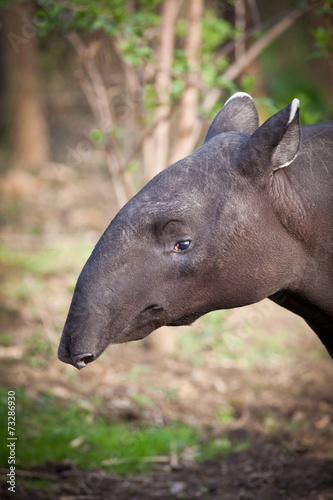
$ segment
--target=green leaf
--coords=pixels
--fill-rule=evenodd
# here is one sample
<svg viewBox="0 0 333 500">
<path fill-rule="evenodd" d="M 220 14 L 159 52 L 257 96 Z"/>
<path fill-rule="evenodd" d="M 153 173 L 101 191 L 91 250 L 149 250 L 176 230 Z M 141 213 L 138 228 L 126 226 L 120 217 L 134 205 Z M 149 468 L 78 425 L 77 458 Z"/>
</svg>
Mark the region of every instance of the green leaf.
<svg viewBox="0 0 333 500">
<path fill-rule="evenodd" d="M 177 22 L 176 31 L 177 36 L 181 37 L 185 37 L 186 33 L 187 35 L 188 25 L 188 21 L 185 19 L 181 19 Z"/>
<path fill-rule="evenodd" d="M 212 87 L 216 86 L 217 82 L 218 75 L 218 71 L 215 67 L 211 66 L 207 66 L 203 71 L 202 76 L 203 81 L 208 87 Z"/>
<path fill-rule="evenodd" d="M 132 401 L 133 401 L 141 406 L 150 407 L 154 405 L 154 401 L 149 397 L 145 395 L 141 394 L 133 394 L 131 397 Z"/>
<path fill-rule="evenodd" d="M 150 55 L 151 57 L 152 49 L 148 46 L 142 46 L 137 48 L 137 52 L 138 56 L 142 56 L 140 57 L 145 58 L 147 59 Z"/>
<path fill-rule="evenodd" d="M 105 28 L 108 24 L 108 18 L 104 15 L 103 15 L 99 17 L 90 25 L 90 31 L 92 31 L 97 30 L 101 28 Z"/>
<path fill-rule="evenodd" d="M 92 129 L 90 133 L 91 137 L 96 143 L 101 144 L 104 142 L 104 136 L 103 132 L 99 129 Z"/>
<path fill-rule="evenodd" d="M 121 127 L 116 126 L 112 128 L 111 132 L 111 136 L 115 138 L 122 138 L 126 137 L 126 133 L 127 133 L 126 129 L 125 129 Z"/>
<path fill-rule="evenodd" d="M 151 113 L 155 108 L 157 103 L 157 96 L 156 91 L 154 85 L 150 84 L 148 84 L 144 86 L 144 103 L 145 109 L 147 113 Z"/>
<path fill-rule="evenodd" d="M 319 26 L 311 32 L 315 40 L 314 47 L 315 45 L 315 51 L 314 55 L 316 55 L 328 59 L 330 56 L 330 48 L 331 38 L 333 34 L 333 29 L 327 29 L 323 26 Z"/>
<path fill-rule="evenodd" d="M 227 68 L 229 65 L 229 63 L 227 59 L 223 57 L 219 57 L 215 62 L 215 66 L 220 72 L 224 72 Z"/>
<path fill-rule="evenodd" d="M 250 94 L 252 91 L 254 87 L 255 82 L 255 78 L 251 75 L 244 75 L 241 82 L 241 87 L 243 91 Z"/>
<path fill-rule="evenodd" d="M 219 19 L 215 11 L 211 9 L 207 9 L 204 16 L 202 26 L 202 38 L 203 42 L 202 49 L 203 53 L 212 53 L 229 38 L 233 38 L 235 35 L 235 31 L 231 24 L 223 19 Z"/>
<path fill-rule="evenodd" d="M 230 93 L 234 93 L 238 90 L 237 89 L 236 85 L 232 82 L 228 80 L 225 79 L 223 75 L 219 75 L 216 82 L 216 86 L 221 87 L 219 88 L 225 89 L 230 91 Z"/>
<path fill-rule="evenodd" d="M 179 99 L 183 93 L 185 88 L 185 84 L 183 80 L 179 78 L 176 78 L 172 80 L 171 89 L 171 94 L 174 99 Z"/>
<path fill-rule="evenodd" d="M 255 38 L 256 40 L 262 37 L 263 33 L 263 31 L 261 30 L 255 30 L 253 33 L 254 40 Z"/>
<path fill-rule="evenodd" d="M 121 31 L 128 36 L 138 36 L 142 39 L 147 28 L 158 24 L 160 20 L 157 9 L 160 0 L 145 1 L 141 0 L 139 8 L 132 12 L 128 9 L 127 3 L 122 0 L 109 0 L 106 2 L 95 2 L 83 0 L 73 0 L 66 2 L 55 2 L 52 0 L 38 0 L 36 9 L 34 13 L 38 21 L 37 23 L 41 34 L 45 35 L 49 32 L 57 28 L 63 32 L 80 29 L 90 31 L 102 30 L 109 35 L 114 35 Z"/>
<path fill-rule="evenodd" d="M 178 49 L 177 48 L 174 52 L 174 58 L 172 67 L 174 72 L 181 74 L 183 74 L 187 73 L 189 68 L 187 56 L 184 50 Z"/>
</svg>

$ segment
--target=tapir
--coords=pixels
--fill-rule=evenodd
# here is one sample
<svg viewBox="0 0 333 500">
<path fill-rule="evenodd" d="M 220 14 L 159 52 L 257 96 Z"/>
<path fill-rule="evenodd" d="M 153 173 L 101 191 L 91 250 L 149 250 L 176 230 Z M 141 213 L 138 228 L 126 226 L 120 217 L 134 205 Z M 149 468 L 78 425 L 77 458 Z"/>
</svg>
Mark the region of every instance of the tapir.
<svg viewBox="0 0 333 500">
<path fill-rule="evenodd" d="M 246 93 L 237 93 L 229 99 L 211 124 L 203 145 L 187 157 L 171 165 L 156 176 L 120 210 L 99 240 L 78 279 L 61 339 L 58 353 L 60 360 L 81 369 L 98 357 L 108 345 L 142 339 L 163 325 L 173 326 L 189 324 L 210 311 L 249 305 L 268 298 L 302 317 L 315 332 L 333 358 L 333 121 L 300 127 L 299 118 L 299 100 L 295 99 L 260 126 L 254 100 Z"/>
</svg>

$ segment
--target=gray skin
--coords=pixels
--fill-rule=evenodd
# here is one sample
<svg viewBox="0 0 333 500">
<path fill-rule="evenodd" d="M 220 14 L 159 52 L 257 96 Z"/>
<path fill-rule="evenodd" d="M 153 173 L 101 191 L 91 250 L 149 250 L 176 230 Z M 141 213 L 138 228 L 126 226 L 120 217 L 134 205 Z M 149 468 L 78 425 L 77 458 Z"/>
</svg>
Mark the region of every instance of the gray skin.
<svg viewBox="0 0 333 500">
<path fill-rule="evenodd" d="M 100 239 L 79 276 L 59 347 L 59 359 L 80 369 L 98 357 L 109 344 L 142 339 L 162 325 L 187 325 L 209 311 L 242 306 L 254 303 L 267 297 L 304 318 L 333 356 L 333 155 L 333 121 L 300 128 L 298 99 L 259 126 L 257 112 L 251 96 L 239 92 L 228 101 L 212 123 L 203 146 L 190 155 L 162 171 L 120 210 Z"/>
</svg>

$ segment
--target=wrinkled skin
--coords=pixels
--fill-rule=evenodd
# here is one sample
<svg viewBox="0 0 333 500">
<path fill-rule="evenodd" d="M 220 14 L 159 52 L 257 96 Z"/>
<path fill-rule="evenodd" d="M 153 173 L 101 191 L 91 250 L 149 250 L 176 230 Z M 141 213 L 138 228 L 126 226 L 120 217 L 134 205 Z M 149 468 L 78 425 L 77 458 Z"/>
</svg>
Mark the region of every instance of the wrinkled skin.
<svg viewBox="0 0 333 500">
<path fill-rule="evenodd" d="M 186 158 L 172 165 L 159 174 L 120 210 L 99 241 L 79 276 L 59 348 L 59 359 L 80 368 L 97 358 L 109 344 L 141 339 L 162 325 L 185 325 L 212 310 L 248 305 L 268 297 L 303 317 L 322 340 L 329 352 L 333 355 L 333 220 L 333 162 L 332 158 L 333 122 L 300 128 L 297 99 L 258 128 L 257 114 L 252 98 L 240 92 L 228 101 L 211 126 L 204 145 Z"/>
</svg>

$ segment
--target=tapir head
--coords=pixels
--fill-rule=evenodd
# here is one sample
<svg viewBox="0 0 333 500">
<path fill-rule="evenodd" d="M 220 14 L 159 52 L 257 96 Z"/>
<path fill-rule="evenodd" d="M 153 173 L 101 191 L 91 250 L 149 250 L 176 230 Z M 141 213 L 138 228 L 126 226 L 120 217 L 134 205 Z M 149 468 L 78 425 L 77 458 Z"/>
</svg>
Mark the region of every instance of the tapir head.
<svg viewBox="0 0 333 500">
<path fill-rule="evenodd" d="M 162 325 L 185 325 L 212 310 L 241 306 L 256 302 L 280 290 L 296 277 L 297 269 L 290 267 L 289 251 L 295 244 L 295 239 L 289 235 L 278 212 L 278 197 L 283 195 L 286 167 L 297 157 L 300 144 L 300 132 L 297 100 L 273 116 L 259 128 L 257 112 L 252 97 L 240 92 L 228 101 L 212 123 L 203 146 L 192 154 L 161 172 L 121 209 L 102 236 L 79 276 L 59 347 L 59 359 L 80 368 L 98 357 L 110 343 L 120 343 L 143 338 Z"/>
</svg>

